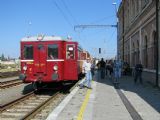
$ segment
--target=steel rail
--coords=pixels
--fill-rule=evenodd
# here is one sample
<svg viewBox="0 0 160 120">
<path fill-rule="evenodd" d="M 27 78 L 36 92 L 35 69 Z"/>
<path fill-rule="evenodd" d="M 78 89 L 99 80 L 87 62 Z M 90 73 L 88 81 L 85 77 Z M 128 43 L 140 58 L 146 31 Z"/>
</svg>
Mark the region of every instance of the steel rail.
<svg viewBox="0 0 160 120">
<path fill-rule="evenodd" d="M 20 119 L 23 120 L 30 120 L 32 118 L 43 109 L 53 101 L 53 99 L 57 97 L 60 93 L 59 91 L 57 92 L 52 96 L 48 99 L 42 103 L 30 112 L 22 118 Z"/>
<path fill-rule="evenodd" d="M 35 95 L 34 92 L 34 91 L 31 92 L 22 97 L 8 103 L 1 106 L 0 107 L 0 112 L 1 112 L 11 107 L 11 106 L 15 106 L 14 105 L 19 103 L 23 100 L 28 99 L 30 97 Z"/>
<path fill-rule="evenodd" d="M 53 101 L 62 96 L 59 96 L 64 94 L 61 92 L 65 91 L 64 92 L 68 91 L 69 93 L 75 86 L 76 88 L 78 81 L 77 83 L 71 84 L 70 83 L 69 87 L 67 86 L 63 88 L 65 89 L 59 90 L 52 95 L 53 96 L 48 96 L 48 98 L 41 102 L 32 109 L 25 113 L 25 115 L 23 115 L 18 119 L 29 120 L 33 118 L 40 113 L 41 113 L 42 110 L 47 109 L 47 106 L 52 105 Z M 9 110 L 12 109 L 16 108 L 19 104 L 24 103 L 25 103 L 24 101 L 33 97 L 39 97 L 35 95 L 37 94 L 34 94 L 34 90 L 33 92 L 26 94 L 26 95 L 11 102 L 1 106 L 0 107 L 1 108 L 0 111 L 2 114 L 2 116 L 4 111 L 5 115 L 4 113 L 4 119 L 6 115 L 7 118 L 7 114 L 10 114 L 10 112 L 7 111 L 11 111 Z M 39 99 L 39 98 L 35 100 L 41 100 L 41 98 Z M 31 105 L 29 101 L 29 105 L 28 103 L 29 107 Z M 14 114 L 14 110 L 13 112 L 11 112 L 13 114 Z M 11 114 L 10 118 L 12 116 Z M 43 96 L 42 97 L 44 100 Z M 23 110 L 23 107 L 22 108 Z M 6 112 L 8 113 L 5 113 Z"/>
<path fill-rule="evenodd" d="M 0 78 L 8 78 L 9 75 L 9 77 L 16 76 L 21 72 L 19 71 L 12 71 L 8 72 L 0 72 Z"/>
<path fill-rule="evenodd" d="M 2 82 L 0 83 L 1 85 L 0 84 L 1 89 L 3 89 L 13 86 L 18 85 L 24 83 L 20 80 L 17 79 L 13 80 Z"/>
<path fill-rule="evenodd" d="M 22 120 L 29 120 L 33 118 L 34 118 L 34 116 L 38 113 L 44 108 L 52 102 L 54 98 L 55 98 L 62 93 L 58 92 L 60 91 L 57 92 L 51 97 L 47 100 L 45 101 L 32 111 L 21 119 Z M 74 85 L 70 88 L 69 89 L 69 93 L 71 91 L 77 86 L 78 82 L 74 83 Z"/>
<path fill-rule="evenodd" d="M 1 84 L 5 84 L 11 82 L 13 82 L 18 80 L 20 79 L 14 79 L 10 80 L 1 82 Z"/>
</svg>

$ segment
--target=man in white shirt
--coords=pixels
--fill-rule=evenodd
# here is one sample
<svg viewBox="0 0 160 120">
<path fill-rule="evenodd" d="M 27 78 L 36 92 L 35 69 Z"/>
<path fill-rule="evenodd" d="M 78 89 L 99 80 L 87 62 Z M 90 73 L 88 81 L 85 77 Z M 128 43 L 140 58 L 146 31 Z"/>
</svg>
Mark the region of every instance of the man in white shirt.
<svg viewBox="0 0 160 120">
<path fill-rule="evenodd" d="M 87 58 L 87 59 L 83 64 L 82 68 L 84 73 L 85 73 L 85 79 L 80 85 L 81 88 L 85 86 L 86 87 L 90 89 L 91 89 L 91 82 L 92 78 L 91 69 L 91 63 L 89 58 Z"/>
</svg>

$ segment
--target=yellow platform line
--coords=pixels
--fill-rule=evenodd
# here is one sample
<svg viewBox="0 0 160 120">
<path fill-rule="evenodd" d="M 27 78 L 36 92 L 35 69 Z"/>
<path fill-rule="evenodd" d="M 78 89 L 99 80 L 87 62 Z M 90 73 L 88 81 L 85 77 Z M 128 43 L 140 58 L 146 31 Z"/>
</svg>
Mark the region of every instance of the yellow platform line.
<svg viewBox="0 0 160 120">
<path fill-rule="evenodd" d="M 88 89 L 84 100 L 81 107 L 78 115 L 77 120 L 83 120 L 84 111 L 85 111 L 89 98 L 91 93 L 91 89 Z"/>
</svg>

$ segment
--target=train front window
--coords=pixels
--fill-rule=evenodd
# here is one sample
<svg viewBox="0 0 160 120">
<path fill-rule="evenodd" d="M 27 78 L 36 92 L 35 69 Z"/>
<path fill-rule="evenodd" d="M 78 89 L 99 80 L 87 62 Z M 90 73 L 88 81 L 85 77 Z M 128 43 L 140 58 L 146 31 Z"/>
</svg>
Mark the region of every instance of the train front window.
<svg viewBox="0 0 160 120">
<path fill-rule="evenodd" d="M 33 59 L 33 46 L 31 45 L 24 45 L 24 52 L 23 53 L 24 59 Z"/>
<path fill-rule="evenodd" d="M 58 57 L 58 45 L 56 44 L 51 44 L 53 45 L 48 45 L 48 59 L 57 59 Z"/>
<path fill-rule="evenodd" d="M 43 49 L 44 51 L 44 46 L 41 44 L 39 44 L 38 47 L 38 49 L 42 51 Z"/>
<path fill-rule="evenodd" d="M 67 49 L 66 52 L 67 50 L 66 58 L 69 59 L 75 59 L 75 45 L 67 45 Z"/>
</svg>

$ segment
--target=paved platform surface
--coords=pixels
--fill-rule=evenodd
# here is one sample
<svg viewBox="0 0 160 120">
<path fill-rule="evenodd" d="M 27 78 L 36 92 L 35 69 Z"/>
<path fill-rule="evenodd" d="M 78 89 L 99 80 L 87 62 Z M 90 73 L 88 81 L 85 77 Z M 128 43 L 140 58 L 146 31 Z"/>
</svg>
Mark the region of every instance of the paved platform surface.
<svg viewBox="0 0 160 120">
<path fill-rule="evenodd" d="M 97 73 L 92 84 L 92 89 L 83 88 L 85 89 L 79 89 L 79 87 L 76 87 L 66 99 L 55 109 L 51 112 L 47 119 L 48 120 L 160 120 L 160 89 L 152 87 L 149 83 L 145 83 L 141 86 L 138 82 L 136 85 L 133 82 L 133 78 L 128 76 L 126 76 L 122 77 L 119 81 L 119 88 L 115 89 L 113 82 L 113 80 L 107 77 L 104 79 L 100 79 Z"/>
</svg>

